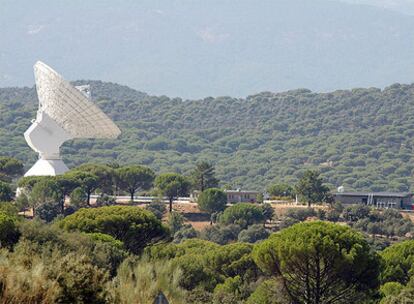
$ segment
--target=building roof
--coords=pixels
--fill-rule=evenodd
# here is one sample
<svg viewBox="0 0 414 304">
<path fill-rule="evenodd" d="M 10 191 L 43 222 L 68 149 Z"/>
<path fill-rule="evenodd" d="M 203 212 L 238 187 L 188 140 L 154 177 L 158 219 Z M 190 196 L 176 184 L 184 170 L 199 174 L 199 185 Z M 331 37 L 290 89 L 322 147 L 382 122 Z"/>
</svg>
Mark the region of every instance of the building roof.
<svg viewBox="0 0 414 304">
<path fill-rule="evenodd" d="M 394 197 L 403 198 L 408 196 L 412 196 L 413 194 L 409 192 L 335 192 L 337 193 L 333 193 L 333 195 L 338 196 L 367 196 L 372 195 L 375 197 Z"/>
<path fill-rule="evenodd" d="M 232 193 L 249 194 L 257 194 L 261 193 L 259 191 L 249 190 L 243 190 L 238 189 L 234 190 L 224 190 L 225 193 Z"/>
</svg>

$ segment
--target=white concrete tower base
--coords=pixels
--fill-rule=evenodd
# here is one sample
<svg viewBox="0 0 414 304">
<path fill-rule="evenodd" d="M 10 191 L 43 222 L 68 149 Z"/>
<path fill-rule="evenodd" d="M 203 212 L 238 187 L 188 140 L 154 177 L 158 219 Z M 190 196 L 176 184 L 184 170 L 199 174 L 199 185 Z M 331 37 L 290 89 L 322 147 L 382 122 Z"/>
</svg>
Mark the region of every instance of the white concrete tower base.
<svg viewBox="0 0 414 304">
<path fill-rule="evenodd" d="M 68 171 L 69 170 L 68 168 L 61 159 L 55 159 L 51 160 L 45 159 L 39 159 L 25 174 L 24 176 L 54 176 L 62 174 Z"/>
</svg>

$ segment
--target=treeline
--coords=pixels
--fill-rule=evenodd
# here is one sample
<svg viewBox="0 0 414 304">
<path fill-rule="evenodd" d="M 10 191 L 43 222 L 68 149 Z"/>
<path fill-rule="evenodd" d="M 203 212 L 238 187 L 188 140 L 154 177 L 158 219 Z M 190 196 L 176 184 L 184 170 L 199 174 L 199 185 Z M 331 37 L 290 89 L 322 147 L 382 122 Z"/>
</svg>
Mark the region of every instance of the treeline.
<svg viewBox="0 0 414 304">
<path fill-rule="evenodd" d="M 216 165 L 218 178 L 226 185 L 263 190 L 274 182 L 295 184 L 307 169 L 319 169 L 331 189 L 342 185 L 351 190 L 390 191 L 408 191 L 411 186 L 411 177 L 414 166 L 412 138 L 414 126 L 414 86 L 395 84 L 383 90 L 373 88 L 342 91 L 319 94 L 304 89 L 279 93 L 265 92 L 243 98 L 219 97 L 200 100 L 184 100 L 162 96 L 156 97 L 111 83 L 90 82 L 94 100 L 121 128 L 123 133 L 119 139 L 111 141 L 99 140 L 76 140 L 66 143 L 62 149 L 63 158 L 72 168 L 89 161 L 105 163 L 114 159 L 121 164 L 136 163 L 145 165 L 157 172 L 176 172 L 187 176 L 197 161 L 204 160 Z M 0 155 L 14 156 L 28 164 L 34 163 L 36 156 L 25 143 L 22 135 L 35 115 L 37 104 L 35 90 L 31 88 L 0 89 Z"/>
<path fill-rule="evenodd" d="M 152 170 L 146 167 L 135 165 L 120 167 L 114 164 L 109 165 L 97 164 L 84 164 L 58 176 L 34 176 L 24 177 L 18 180 L 17 185 L 20 192 L 16 200 L 19 208 L 32 208 L 34 216 L 49 222 L 59 215 L 64 216 L 84 207 L 89 207 L 91 203 L 91 195 L 95 193 L 99 194 L 94 206 L 116 205 L 116 196 L 122 193 L 129 193 L 131 202 L 133 202 L 135 193 L 145 191 L 162 199 L 165 195 L 169 199 L 171 212 L 174 198 L 181 196 L 188 196 L 193 185 L 190 177 L 186 177 L 177 173 L 164 173 L 157 176 Z M 70 200 L 70 205 L 65 207 L 66 200 Z"/>
</svg>

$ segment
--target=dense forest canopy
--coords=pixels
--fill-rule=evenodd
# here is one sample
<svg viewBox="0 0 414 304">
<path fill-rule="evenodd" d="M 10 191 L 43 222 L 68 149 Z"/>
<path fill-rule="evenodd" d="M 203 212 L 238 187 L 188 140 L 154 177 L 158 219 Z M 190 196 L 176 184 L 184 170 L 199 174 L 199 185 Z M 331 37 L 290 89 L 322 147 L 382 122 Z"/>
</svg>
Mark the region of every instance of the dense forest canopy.
<svg viewBox="0 0 414 304">
<path fill-rule="evenodd" d="M 118 140 L 75 140 L 65 143 L 62 149 L 62 155 L 66 163 L 71 167 L 87 162 L 105 162 L 134 163 L 149 166 L 158 173 L 174 171 L 189 174 L 196 162 L 204 160 L 215 164 L 217 176 L 223 183 L 228 183 L 235 187 L 252 188 L 263 191 L 272 181 L 294 183 L 307 168 L 319 169 L 331 188 L 343 185 L 350 190 L 373 190 L 406 191 L 412 188 L 412 172 L 414 165 L 412 137 L 414 133 L 414 84 L 406 85 L 395 84 L 382 90 L 374 88 L 337 91 L 329 93 L 316 93 L 303 89 L 279 93 L 264 92 L 244 98 L 221 97 L 198 100 L 185 100 L 163 96 L 153 96 L 116 84 L 97 81 L 87 81 L 91 86 L 93 101 L 118 124 L 123 133 Z M 8 155 L 23 160 L 27 168 L 34 163 L 37 155 L 26 145 L 23 134 L 35 116 L 37 105 L 35 88 L 0 88 L 0 155 Z M 79 80 L 76 84 L 87 83 Z"/>
</svg>

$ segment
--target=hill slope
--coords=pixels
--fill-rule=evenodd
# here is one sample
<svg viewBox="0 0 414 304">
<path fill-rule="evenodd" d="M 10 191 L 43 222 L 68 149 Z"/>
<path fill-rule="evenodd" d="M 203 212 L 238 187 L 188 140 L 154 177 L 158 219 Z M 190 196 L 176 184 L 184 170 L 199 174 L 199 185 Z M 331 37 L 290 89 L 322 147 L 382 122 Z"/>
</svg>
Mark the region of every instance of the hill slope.
<svg viewBox="0 0 414 304">
<path fill-rule="evenodd" d="M 77 140 L 66 143 L 62 149 L 63 158 L 71 167 L 86 161 L 105 162 L 116 160 L 121 163 L 138 163 L 150 166 L 158 171 L 176 171 L 187 173 L 198 160 L 206 160 L 215 162 L 219 178 L 236 186 L 263 189 L 273 180 L 294 182 L 306 168 L 319 168 L 332 186 L 344 185 L 355 190 L 408 190 L 412 185 L 412 172 L 414 168 L 413 146 L 414 126 L 414 85 L 393 85 L 383 90 L 373 88 L 318 94 L 305 89 L 280 93 L 265 92 L 242 99 L 226 97 L 191 100 L 171 99 L 164 96 L 156 97 L 115 84 L 95 81 L 90 82 L 94 99 L 98 105 L 116 121 L 123 133 L 118 140 Z M 12 155 L 25 161 L 28 167 L 35 161 L 35 155 L 26 144 L 22 135 L 36 113 L 36 97 L 34 88 L 0 88 L 0 154 Z"/>
<path fill-rule="evenodd" d="M 229 1 L 214 0 L 170 1 L 149 0 L 112 2 L 73 0 L 68 2 L 60 1 L 37 0 L 31 1 L 2 1 L 0 16 L 0 40 L 2 46 L 0 52 L 0 87 L 33 85 L 32 66 L 36 60 L 42 60 L 70 79 L 97 79 L 126 84 L 152 94 L 195 98 L 227 95 L 239 97 L 262 91 L 282 91 L 304 87 L 317 91 L 328 91 L 340 88 L 365 87 L 383 87 L 393 82 L 410 83 L 414 81 L 414 17 L 374 7 L 323 0 L 288 0 L 266 1 L 237 0 Z"/>
</svg>

